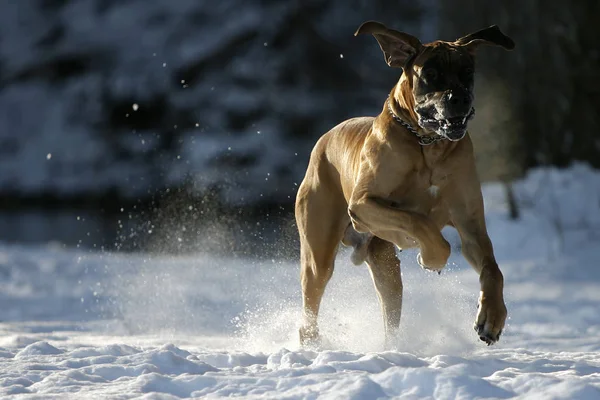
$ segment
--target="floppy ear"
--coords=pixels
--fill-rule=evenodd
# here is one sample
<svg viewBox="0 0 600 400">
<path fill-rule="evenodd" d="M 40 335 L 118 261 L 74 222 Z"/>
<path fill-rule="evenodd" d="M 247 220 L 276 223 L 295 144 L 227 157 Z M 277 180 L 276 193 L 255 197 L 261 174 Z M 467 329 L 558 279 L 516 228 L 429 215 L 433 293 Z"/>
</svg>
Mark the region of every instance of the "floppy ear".
<svg viewBox="0 0 600 400">
<path fill-rule="evenodd" d="M 403 68 L 409 60 L 419 52 L 422 46 L 420 41 L 415 37 L 406 33 L 387 28 L 385 25 L 374 21 L 369 21 L 362 24 L 355 33 L 355 36 L 362 34 L 372 34 L 375 38 L 384 54 L 386 63 L 391 67 L 398 67 Z"/>
<path fill-rule="evenodd" d="M 456 40 L 454 43 L 458 45 L 465 46 L 470 52 L 474 52 L 480 44 L 499 46 L 507 50 L 512 50 L 516 46 L 512 39 L 502 33 L 496 24 L 492 26 L 467 35 Z"/>
</svg>

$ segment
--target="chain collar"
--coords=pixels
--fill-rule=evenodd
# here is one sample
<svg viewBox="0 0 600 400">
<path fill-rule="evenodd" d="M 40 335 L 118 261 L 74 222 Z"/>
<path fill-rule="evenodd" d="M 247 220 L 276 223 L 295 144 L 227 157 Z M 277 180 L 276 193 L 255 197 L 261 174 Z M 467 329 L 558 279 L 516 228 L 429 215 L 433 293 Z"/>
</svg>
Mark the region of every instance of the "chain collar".
<svg viewBox="0 0 600 400">
<path fill-rule="evenodd" d="M 423 135 L 419 134 L 416 128 L 415 128 L 409 123 L 401 118 L 396 114 L 394 112 L 391 107 L 389 98 L 387 102 L 388 109 L 393 119 L 412 133 L 417 137 L 419 144 L 424 146 L 432 144 L 436 142 L 444 139 L 444 137 L 438 134 L 432 135 Z"/>
</svg>

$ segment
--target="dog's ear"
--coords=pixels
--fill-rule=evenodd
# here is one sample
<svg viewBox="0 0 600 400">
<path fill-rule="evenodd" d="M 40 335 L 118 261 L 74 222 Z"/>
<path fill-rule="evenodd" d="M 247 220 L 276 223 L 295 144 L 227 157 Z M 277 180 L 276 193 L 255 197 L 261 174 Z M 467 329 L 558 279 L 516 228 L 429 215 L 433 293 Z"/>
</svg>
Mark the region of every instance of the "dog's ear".
<svg viewBox="0 0 600 400">
<path fill-rule="evenodd" d="M 372 34 L 377 41 L 384 55 L 386 63 L 391 67 L 397 67 L 404 68 L 408 60 L 409 60 L 419 52 L 422 46 L 421 42 L 415 37 L 406 33 L 387 28 L 386 26 L 378 22 L 373 21 L 369 21 L 362 24 L 355 33 L 355 36 L 362 34 Z"/>
<path fill-rule="evenodd" d="M 483 44 L 488 45 L 494 45 L 499 46 L 507 50 L 514 50 L 515 44 L 511 38 L 502 33 L 498 26 L 493 25 L 489 27 L 467 35 L 456 40 L 454 43 L 465 47 L 472 53 L 476 50 L 478 46 Z"/>
</svg>

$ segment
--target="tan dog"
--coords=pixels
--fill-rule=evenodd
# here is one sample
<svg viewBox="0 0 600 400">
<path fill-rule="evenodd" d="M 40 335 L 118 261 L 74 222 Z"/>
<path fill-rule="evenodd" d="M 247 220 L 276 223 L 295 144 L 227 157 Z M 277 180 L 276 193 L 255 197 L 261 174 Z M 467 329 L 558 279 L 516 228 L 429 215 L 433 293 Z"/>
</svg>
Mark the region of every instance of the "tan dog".
<svg viewBox="0 0 600 400">
<path fill-rule="evenodd" d="M 334 269 L 334 261 L 340 241 L 355 248 L 352 258 L 357 265 L 367 261 L 381 303 L 388 345 L 399 325 L 402 302 L 402 285 L 399 262 L 394 247 L 405 248 L 420 247 L 418 262 L 423 268 L 440 272 L 450 256 L 450 245 L 439 232 L 446 225 L 454 226 L 460 235 L 463 254 L 479 275 L 481 288 L 475 328 L 480 338 L 489 345 L 497 342 L 503 329 L 507 313 L 503 298 L 503 276 L 496 262 L 486 229 L 481 189 L 475 167 L 472 143 L 466 131 L 467 122 L 472 116 L 474 53 L 480 44 L 496 45 L 510 50 L 515 44 L 494 25 L 451 42 L 438 41 L 424 45 L 413 36 L 387 28 L 378 22 L 363 23 L 355 34 L 370 33 L 377 39 L 389 66 L 403 68 L 403 74 L 377 117 L 354 118 L 340 124 L 322 136 L 313 149 L 306 175 L 298 191 L 295 212 L 301 243 L 301 282 L 303 298 L 303 322 L 299 332 L 301 345 L 318 344 L 317 317 L 322 296 Z"/>
</svg>

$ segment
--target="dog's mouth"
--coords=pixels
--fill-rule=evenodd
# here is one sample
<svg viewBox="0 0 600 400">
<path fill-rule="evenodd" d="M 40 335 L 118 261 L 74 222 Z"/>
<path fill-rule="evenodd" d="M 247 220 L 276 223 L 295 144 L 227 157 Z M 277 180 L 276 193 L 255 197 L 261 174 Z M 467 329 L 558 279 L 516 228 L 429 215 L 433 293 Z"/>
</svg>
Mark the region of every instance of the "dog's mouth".
<svg viewBox="0 0 600 400">
<path fill-rule="evenodd" d="M 471 108 L 469 112 L 465 115 L 456 117 L 446 118 L 439 118 L 430 116 L 426 116 L 418 113 L 419 117 L 419 125 L 424 129 L 436 132 L 437 134 L 446 138 L 451 141 L 457 141 L 461 139 L 465 136 L 468 122 L 474 115 L 474 108 Z"/>
</svg>

